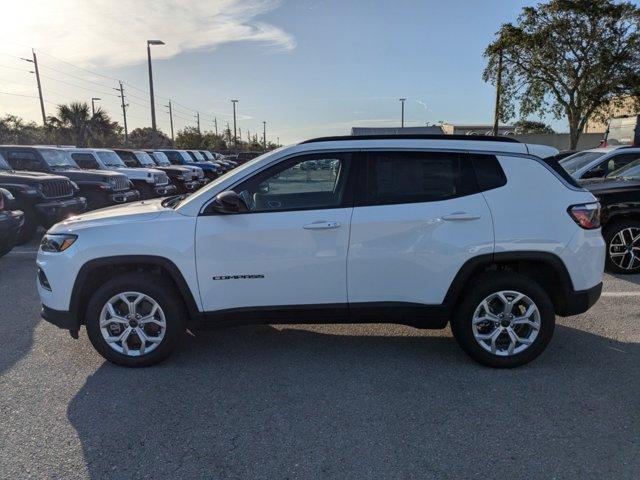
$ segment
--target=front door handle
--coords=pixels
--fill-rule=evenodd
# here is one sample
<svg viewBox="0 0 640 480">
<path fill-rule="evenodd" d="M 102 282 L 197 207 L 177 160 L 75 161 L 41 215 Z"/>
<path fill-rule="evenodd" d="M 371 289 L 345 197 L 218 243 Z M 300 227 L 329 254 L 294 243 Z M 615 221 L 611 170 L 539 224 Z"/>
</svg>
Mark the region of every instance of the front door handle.
<svg viewBox="0 0 640 480">
<path fill-rule="evenodd" d="M 476 220 L 480 218 L 480 215 L 472 214 L 465 212 L 455 212 L 448 215 L 444 215 L 441 219 L 448 221 L 461 221 Z"/>
<path fill-rule="evenodd" d="M 333 229 L 337 228 L 341 226 L 340 222 L 334 221 L 317 221 L 319 222 L 314 222 L 303 226 L 304 229 L 310 230 Z"/>
</svg>

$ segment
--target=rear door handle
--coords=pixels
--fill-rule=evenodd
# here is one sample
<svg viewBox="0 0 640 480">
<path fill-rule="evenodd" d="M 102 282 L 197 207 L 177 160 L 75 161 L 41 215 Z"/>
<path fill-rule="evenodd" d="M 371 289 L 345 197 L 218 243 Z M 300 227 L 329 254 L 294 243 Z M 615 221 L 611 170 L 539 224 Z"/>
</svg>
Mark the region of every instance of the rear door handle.
<svg viewBox="0 0 640 480">
<path fill-rule="evenodd" d="M 341 226 L 340 222 L 334 221 L 317 221 L 319 222 L 314 222 L 303 226 L 304 229 L 310 230 L 333 229 L 338 228 Z"/>
<path fill-rule="evenodd" d="M 448 215 L 444 215 L 441 219 L 448 221 L 461 221 L 476 220 L 480 218 L 480 215 L 472 214 L 465 212 L 455 212 Z"/>
</svg>

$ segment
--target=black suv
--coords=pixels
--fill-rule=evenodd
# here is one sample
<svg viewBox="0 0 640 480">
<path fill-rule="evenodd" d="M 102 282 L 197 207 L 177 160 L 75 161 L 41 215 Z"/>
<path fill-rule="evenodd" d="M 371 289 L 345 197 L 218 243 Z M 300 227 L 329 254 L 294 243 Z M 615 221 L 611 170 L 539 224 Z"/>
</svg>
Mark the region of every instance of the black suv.
<svg viewBox="0 0 640 480">
<path fill-rule="evenodd" d="M 205 184 L 201 179 L 197 172 L 186 166 L 172 165 L 167 156 L 163 152 L 159 151 L 148 150 L 144 152 L 154 163 L 156 168 L 165 172 L 169 177 L 171 181 L 177 188 L 177 193 L 183 194 L 195 191 Z"/>
<path fill-rule="evenodd" d="M 617 273 L 630 274 L 640 273 L 640 158 L 611 173 L 604 178 L 584 180 L 579 182 L 598 198 L 602 208 L 601 213 L 601 221 L 603 234 L 606 244 L 606 268 L 610 271 Z"/>
<path fill-rule="evenodd" d="M 12 147 L 0 147 L 10 165 L 16 170 L 50 173 L 66 177 L 79 187 L 80 193 L 87 201 L 87 209 L 91 210 L 108 206 L 137 200 L 138 196 L 137 192 L 133 191 L 127 177 L 120 173 L 97 170 L 82 170 L 68 153 L 64 150 L 52 147 L 10 146 Z"/>
<path fill-rule="evenodd" d="M 12 147 L 0 147 L 0 187 L 5 188 L 15 197 L 15 208 L 24 212 L 24 225 L 18 238 L 18 244 L 27 243 L 35 234 L 39 225 L 46 228 L 70 216 L 85 211 L 86 207 L 86 201 L 84 197 L 77 196 L 78 190 L 70 180 L 64 176 L 40 172 L 15 171 L 5 159 L 6 152 L 14 152 L 20 156 L 20 149 Z"/>
</svg>

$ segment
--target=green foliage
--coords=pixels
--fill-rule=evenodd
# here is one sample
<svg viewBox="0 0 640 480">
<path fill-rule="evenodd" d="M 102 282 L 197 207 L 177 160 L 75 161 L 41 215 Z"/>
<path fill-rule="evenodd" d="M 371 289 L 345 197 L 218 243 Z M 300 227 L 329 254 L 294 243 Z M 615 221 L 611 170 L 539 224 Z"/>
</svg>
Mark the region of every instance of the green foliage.
<svg viewBox="0 0 640 480">
<path fill-rule="evenodd" d="M 604 105 L 630 95 L 636 97 L 640 91 L 640 9 L 629 2 L 617 3 L 611 0 L 552 0 L 532 7 L 524 8 L 515 25 L 510 23 L 502 26 L 495 41 L 487 47 L 485 53 L 488 63 L 483 75 L 485 81 L 496 83 L 500 53 L 503 59 L 501 120 L 506 121 L 514 116 L 517 109 L 523 118 L 533 114 L 551 114 L 556 118 L 567 118 L 571 136 L 571 148 L 575 148 L 577 141 L 587 122 Z"/>
<path fill-rule="evenodd" d="M 148 127 L 136 128 L 129 133 L 128 141 L 128 146 L 131 148 L 143 149 L 158 148 L 173 148 L 173 143 L 169 137 L 160 130 L 156 130 L 156 135 L 154 140 L 152 128 Z"/>
<path fill-rule="evenodd" d="M 40 126 L 33 122 L 24 122 L 21 118 L 14 115 L 8 114 L 0 119 L 0 144 L 22 144 L 26 145 L 35 144 L 44 144 L 48 143 L 47 130 L 42 126 Z"/>
<path fill-rule="evenodd" d="M 513 123 L 515 130 L 515 134 L 551 134 L 556 133 L 550 126 L 542 122 L 535 121 L 523 119 Z"/>
<path fill-rule="evenodd" d="M 72 102 L 68 105 L 58 105 L 57 116 L 49 117 L 47 130 L 54 143 L 62 145 L 73 145 L 79 147 L 101 147 L 119 143 L 119 138 L 121 130 L 117 122 L 112 122 L 106 112 L 99 108 L 92 116 L 90 106 L 84 102 Z"/>
</svg>

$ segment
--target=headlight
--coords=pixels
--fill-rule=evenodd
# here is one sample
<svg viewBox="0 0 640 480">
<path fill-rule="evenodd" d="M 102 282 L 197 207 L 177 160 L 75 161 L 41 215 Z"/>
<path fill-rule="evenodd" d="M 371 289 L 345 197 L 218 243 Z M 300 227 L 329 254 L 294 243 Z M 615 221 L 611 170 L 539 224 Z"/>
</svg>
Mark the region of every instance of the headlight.
<svg viewBox="0 0 640 480">
<path fill-rule="evenodd" d="M 55 253 L 64 251 L 67 249 L 76 241 L 77 237 L 76 235 L 68 234 L 45 234 L 41 241 L 40 248 L 42 251 Z"/>
</svg>

